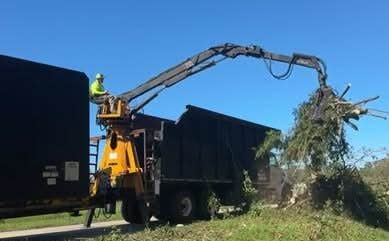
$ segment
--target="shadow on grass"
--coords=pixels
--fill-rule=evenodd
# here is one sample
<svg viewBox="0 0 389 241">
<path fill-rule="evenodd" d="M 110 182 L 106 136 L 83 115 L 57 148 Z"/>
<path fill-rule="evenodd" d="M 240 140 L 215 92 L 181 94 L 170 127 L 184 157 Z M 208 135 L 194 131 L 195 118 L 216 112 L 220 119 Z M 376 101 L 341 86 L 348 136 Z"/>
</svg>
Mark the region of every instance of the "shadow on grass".
<svg viewBox="0 0 389 241">
<path fill-rule="evenodd" d="M 320 175 L 312 185 L 312 200 L 314 208 L 318 209 L 322 209 L 329 205 L 336 211 L 340 213 L 342 212 L 361 222 L 373 227 L 378 227 L 389 231 L 389 210 L 384 200 L 377 195 L 372 189 L 363 179 L 356 168 L 346 168 L 341 170 L 337 173 L 330 176 Z"/>
</svg>

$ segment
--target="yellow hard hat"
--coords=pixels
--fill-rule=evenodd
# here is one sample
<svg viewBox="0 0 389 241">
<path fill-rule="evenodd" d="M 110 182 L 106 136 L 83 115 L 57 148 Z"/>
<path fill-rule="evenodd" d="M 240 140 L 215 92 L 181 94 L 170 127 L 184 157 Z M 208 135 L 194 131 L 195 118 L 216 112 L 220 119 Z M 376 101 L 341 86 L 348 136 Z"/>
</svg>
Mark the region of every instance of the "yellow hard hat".
<svg viewBox="0 0 389 241">
<path fill-rule="evenodd" d="M 104 75 L 100 73 L 97 73 L 96 75 L 96 79 L 104 79 Z"/>
</svg>

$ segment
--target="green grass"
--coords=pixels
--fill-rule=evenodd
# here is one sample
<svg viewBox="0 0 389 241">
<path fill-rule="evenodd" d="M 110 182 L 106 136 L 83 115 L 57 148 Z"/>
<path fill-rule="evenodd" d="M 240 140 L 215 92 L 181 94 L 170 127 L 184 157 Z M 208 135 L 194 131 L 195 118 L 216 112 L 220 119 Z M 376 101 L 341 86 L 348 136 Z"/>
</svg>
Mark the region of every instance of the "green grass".
<svg viewBox="0 0 389 241">
<path fill-rule="evenodd" d="M 229 241 L 280 240 L 361 240 L 389 240 L 389 232 L 381 229 L 376 229 L 342 216 L 338 216 L 328 212 L 314 212 L 306 210 L 280 210 L 264 208 L 260 208 L 243 215 L 219 220 L 195 222 L 195 223 L 181 227 L 177 227 L 166 225 L 155 227 L 131 234 L 122 234 L 117 231 L 113 231 L 111 235 L 96 237 L 90 241 L 115 241 L 123 240 L 132 241 L 141 240 L 150 241 L 155 240 L 164 241 L 177 240 L 196 241 L 225 240 Z M 83 215 L 78 217 L 72 217 L 67 213 L 44 215 L 2 220 L 0 224 L 0 231 L 20 230 L 34 228 L 56 226 L 83 223 L 85 212 L 82 212 Z M 113 216 L 108 220 L 121 219 L 119 212 Z M 94 222 L 106 220 L 101 214 Z"/>
<path fill-rule="evenodd" d="M 90 240 L 97 241 L 114 241 L 125 240 L 130 241 L 141 240 L 150 241 L 154 240 L 165 241 L 183 240 L 190 241 L 227 240 L 233 241 L 282 240 L 361 240 L 389 240 L 389 232 L 381 229 L 376 229 L 344 217 L 334 215 L 329 213 L 288 210 L 284 211 L 280 210 L 264 209 L 259 212 L 246 214 L 241 216 L 220 220 L 205 222 L 198 222 L 181 227 L 160 226 L 160 227 L 149 229 L 132 234 L 122 234 L 114 231 L 111 235 L 97 237 Z"/>
<path fill-rule="evenodd" d="M 0 220 L 0 232 L 9 231 L 30 229 L 37 228 L 49 227 L 69 225 L 76 224 L 82 224 L 86 215 L 86 211 L 80 212 L 81 216 L 73 217 L 68 213 L 63 213 L 53 214 L 34 216 L 6 219 Z M 117 209 L 116 214 L 112 215 L 109 219 L 106 219 L 101 211 L 98 218 L 94 218 L 93 222 L 116 220 L 121 219 L 120 210 L 120 203 L 117 203 Z M 96 209 L 96 215 L 98 212 Z"/>
</svg>

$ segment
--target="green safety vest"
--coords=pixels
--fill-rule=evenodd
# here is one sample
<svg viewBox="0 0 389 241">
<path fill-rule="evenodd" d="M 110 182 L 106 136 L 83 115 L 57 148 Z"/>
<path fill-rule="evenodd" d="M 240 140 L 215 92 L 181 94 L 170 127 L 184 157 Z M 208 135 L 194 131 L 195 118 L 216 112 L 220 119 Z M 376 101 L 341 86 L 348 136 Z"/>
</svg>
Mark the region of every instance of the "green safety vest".
<svg viewBox="0 0 389 241">
<path fill-rule="evenodd" d="M 96 80 L 91 84 L 90 88 L 90 92 L 91 96 L 96 96 L 103 95 L 105 91 L 105 89 L 102 83 L 101 83 L 97 80 Z"/>
</svg>

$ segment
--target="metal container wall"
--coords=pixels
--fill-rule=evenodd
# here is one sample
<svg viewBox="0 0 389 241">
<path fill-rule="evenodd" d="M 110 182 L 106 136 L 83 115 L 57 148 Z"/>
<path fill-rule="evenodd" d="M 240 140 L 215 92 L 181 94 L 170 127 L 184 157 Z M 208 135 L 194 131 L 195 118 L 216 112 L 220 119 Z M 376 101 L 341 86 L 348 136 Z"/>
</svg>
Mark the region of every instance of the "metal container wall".
<svg viewBox="0 0 389 241">
<path fill-rule="evenodd" d="M 1 150 L 0 163 L 2 191 L 0 193 L 0 203 L 10 201 L 17 203 L 28 201 L 57 198 L 84 197 L 88 195 L 89 181 L 89 146 L 89 115 L 88 78 L 84 73 L 0 55 L 0 71 L 1 79 L 0 96 L 2 109 L 0 146 Z"/>
<path fill-rule="evenodd" d="M 181 117 L 177 123 L 171 122 L 163 122 L 161 153 L 162 158 L 161 165 L 161 174 L 162 180 L 178 180 L 220 182 L 230 182 L 244 170 L 248 170 L 252 180 L 258 183 L 266 183 L 269 179 L 269 160 L 265 160 L 255 161 L 253 147 L 257 147 L 264 139 L 267 131 L 275 129 L 239 119 L 192 106 L 187 106 L 187 110 Z"/>
</svg>

